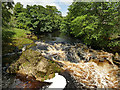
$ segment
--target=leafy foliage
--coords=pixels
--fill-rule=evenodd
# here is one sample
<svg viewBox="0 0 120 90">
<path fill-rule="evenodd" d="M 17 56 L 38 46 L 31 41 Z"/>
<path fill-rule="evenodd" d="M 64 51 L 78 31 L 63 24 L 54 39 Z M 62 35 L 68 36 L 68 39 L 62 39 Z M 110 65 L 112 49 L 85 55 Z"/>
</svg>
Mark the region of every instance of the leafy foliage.
<svg viewBox="0 0 120 90">
<path fill-rule="evenodd" d="M 14 2 L 2 2 L 2 43 L 8 42 L 9 41 L 10 43 L 11 39 L 11 37 L 15 34 L 11 31 L 7 31 L 6 28 L 7 30 L 10 26 L 10 20 L 12 15 L 11 10 L 12 12 Z"/>
<path fill-rule="evenodd" d="M 96 31 L 98 24 L 98 19 L 94 16 L 80 15 L 82 16 L 79 16 L 72 21 L 71 24 L 71 28 L 72 32 L 71 33 L 75 35 L 77 37 L 86 37 L 81 39 L 84 39 L 84 42 L 88 44 L 92 42 L 90 40 L 94 39 L 97 40 L 98 38 L 98 36 L 96 36 L 96 33 L 98 33 L 97 29 Z"/>
<path fill-rule="evenodd" d="M 69 32 L 70 28 L 70 24 L 66 17 L 64 17 L 62 21 L 60 26 L 60 30 L 61 32 L 66 34 L 70 34 L 70 30 Z"/>
<path fill-rule="evenodd" d="M 112 47 L 120 45 L 120 43 L 117 41 L 113 40 L 120 32 L 120 20 L 119 22 L 120 16 L 120 5 L 119 7 L 120 2 L 73 2 L 71 6 L 70 4 L 68 11 L 69 10 L 67 17 L 66 15 L 66 20 L 68 24 L 69 22 L 69 30 L 67 30 L 68 32 L 76 37 L 79 37 L 82 41 L 88 45 L 96 46 L 101 47 Z M 61 28 L 66 28 L 66 25 L 62 25 L 63 27 Z M 114 41 L 114 46 L 113 44 Z M 65 33 L 65 30 L 64 31 Z"/>
<path fill-rule="evenodd" d="M 17 26 L 16 27 L 28 30 L 28 29 L 30 30 L 34 30 L 36 34 L 37 33 L 46 32 L 51 32 L 55 30 L 58 30 L 60 25 L 60 23 L 62 19 L 61 12 L 57 10 L 58 9 L 54 6 L 46 6 L 46 8 L 40 5 L 36 5 L 30 6 L 28 4 L 26 8 L 23 8 L 23 5 L 19 3 L 18 2 L 15 6 L 14 10 L 14 14 L 16 18 L 17 22 Z"/>
<path fill-rule="evenodd" d="M 8 27 L 8 23 L 9 23 L 12 15 L 11 11 L 13 7 L 14 2 L 2 2 L 2 27 Z"/>
</svg>

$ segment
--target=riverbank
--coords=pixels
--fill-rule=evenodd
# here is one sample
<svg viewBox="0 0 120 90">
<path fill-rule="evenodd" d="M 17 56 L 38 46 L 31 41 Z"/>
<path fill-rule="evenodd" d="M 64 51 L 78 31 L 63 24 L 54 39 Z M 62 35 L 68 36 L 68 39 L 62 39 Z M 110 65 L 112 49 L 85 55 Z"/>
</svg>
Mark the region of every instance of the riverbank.
<svg viewBox="0 0 120 90">
<path fill-rule="evenodd" d="M 19 51 L 23 48 L 25 44 L 30 44 L 26 47 L 29 48 L 31 48 L 29 47 L 34 46 L 34 41 L 32 41 L 37 39 L 37 37 L 35 35 L 31 35 L 31 33 L 32 32 L 23 29 L 11 28 L 3 28 L 2 43 L 2 55 L 4 56 L 4 55 L 8 53 L 13 53 L 14 52 L 15 53 Z M 4 58 L 4 57 L 3 58 L 3 63 L 6 62 L 11 62 L 11 61 L 16 59 L 14 58 L 18 58 L 18 55 L 15 55 L 13 56 L 5 58 L 7 57 Z M 31 36 L 30 38 L 30 34 Z"/>
<path fill-rule="evenodd" d="M 87 74 L 88 72 L 92 73 L 96 72 L 96 75 L 98 78 L 99 76 L 97 72 L 101 72 L 100 73 L 100 77 L 103 72 L 101 80 L 104 78 L 104 73 L 105 68 L 107 72 L 105 74 L 108 72 L 112 72 L 113 67 L 117 65 L 112 64 L 116 61 L 118 61 L 118 67 L 119 65 L 119 54 L 114 55 L 111 53 L 106 52 L 102 50 L 94 50 L 88 47 L 84 44 L 80 43 L 79 40 L 75 39 L 71 38 L 73 37 L 63 36 L 58 33 L 60 32 L 53 33 L 49 33 L 44 35 L 40 35 L 40 36 L 39 40 L 34 40 L 31 36 L 31 32 L 20 29 L 12 29 L 14 30 L 9 30 L 13 33 L 11 37 L 10 43 L 16 47 L 14 48 L 18 47 L 18 51 L 19 50 L 24 47 L 25 44 L 27 44 L 26 47 L 27 48 L 31 50 L 26 50 L 19 55 L 15 54 L 17 56 L 12 55 L 8 57 L 3 58 L 3 62 L 7 62 L 9 64 L 7 68 L 5 65 L 5 73 L 6 75 L 6 70 L 10 73 L 18 73 L 18 72 L 22 74 L 31 75 L 37 80 L 42 81 L 48 77 L 52 75 L 54 76 L 54 74 L 56 71 L 54 73 L 55 68 L 51 69 L 48 67 L 50 63 L 52 67 L 53 66 L 55 66 L 51 64 L 54 64 L 53 62 L 59 63 L 61 68 L 65 69 L 71 75 L 70 81 L 68 80 L 67 86 L 69 86 L 74 80 L 75 87 L 79 88 L 80 87 L 81 89 L 81 85 L 80 84 L 84 82 L 83 86 L 85 83 L 88 88 L 89 88 L 90 85 L 86 84 L 88 83 L 83 81 L 86 80 L 90 78 L 84 79 L 86 77 L 80 77 L 79 76 L 79 75 L 76 77 L 76 73 L 78 73 L 84 76 L 84 74 L 89 75 Z M 15 81 L 18 79 L 15 79 L 16 76 L 13 76 L 14 80 L 14 81 L 11 81 L 11 77 L 10 76 L 10 81 L 6 81 L 2 82 L 5 83 L 4 87 L 13 88 L 16 86 L 19 81 Z M 112 82 L 116 81 L 117 82 L 116 77 L 111 77 L 117 75 L 112 75 L 112 73 L 108 73 L 111 76 L 108 78 L 116 78 L 113 80 L 109 79 L 108 81 Z M 40 70 L 50 71 L 51 72 L 41 74 Z M 33 83 L 27 83 L 28 81 L 27 79 L 25 82 L 26 87 L 28 84 L 33 85 Z M 89 79 L 94 81 L 94 82 L 98 82 L 94 78 L 97 78 L 93 76 L 92 79 Z M 92 71 L 90 70 L 88 69 L 90 68 L 84 65 L 90 65 L 90 67 L 94 70 Z M 113 84 L 112 88 L 114 88 L 114 86 L 117 87 L 118 83 L 113 83 L 114 85 Z M 81 79 L 82 80 L 81 83 L 79 83 L 75 84 L 75 82 L 79 82 L 79 79 Z M 6 86 L 6 82 L 8 82 L 12 84 L 10 85 Z M 78 72 L 77 69 L 81 71 L 81 73 Z M 19 83 L 24 85 L 22 81 Z M 79 67 L 79 64 L 82 64 L 82 66 Z M 66 78 L 68 78 L 66 74 L 65 73 Z M 71 78 L 74 78 L 72 82 L 71 80 L 72 80 Z M 98 85 L 96 84 L 95 86 L 99 87 Z M 117 71 L 118 70 L 115 70 L 115 74 Z M 111 61 L 111 58 L 115 58 L 113 59 Z M 83 60 L 85 62 L 80 62 Z M 11 64 L 12 63 L 10 61 L 15 62 Z M 105 86 L 99 86 L 102 87 L 104 87 Z M 42 57 L 42 59 L 39 58 Z M 91 61 L 91 62 L 88 61 L 92 60 Z M 75 71 L 75 73 L 72 72 Z M 78 77 L 80 78 L 78 79 L 77 79 Z M 7 50 L 10 48 L 6 49 Z M 15 48 L 13 51 L 14 52 Z M 51 62 L 48 61 L 50 60 Z M 92 64 L 92 68 L 91 66 Z"/>
<path fill-rule="evenodd" d="M 31 75 L 37 79 L 35 80 L 43 81 L 43 79 L 47 79 L 47 77 L 52 76 L 50 75 L 55 71 L 60 69 L 56 69 L 54 65 L 47 64 L 50 62 L 46 62 L 49 60 L 53 62 L 50 64 L 54 64 L 53 61 L 56 63 L 58 63 L 63 70 L 64 71 L 68 71 L 72 78 L 74 78 L 74 82 L 75 82 L 79 83 L 77 84 L 74 83 L 76 88 L 82 88 L 82 86 L 86 87 L 87 88 L 116 88 L 118 87 L 118 83 L 119 81 L 116 76 L 117 76 L 117 72 L 119 67 L 114 64 L 114 61 L 118 61 L 116 57 L 111 53 L 105 52 L 101 50 L 100 51 L 91 49 L 84 45 L 85 44 L 77 43 L 72 44 L 64 43 L 66 44 L 58 43 L 50 43 L 40 42 L 36 41 L 35 44 L 37 44 L 34 48 L 30 48 L 34 50 L 26 50 L 25 53 L 24 51 L 20 57 L 16 62 L 11 64 L 7 71 L 10 73 L 18 73 L 25 74 L 29 76 Z M 53 70 L 52 68 L 51 70 L 50 66 L 54 66 Z M 70 80 L 67 84 L 71 83 Z M 118 59 L 120 58 L 118 55 Z M 50 70 L 50 74 L 49 72 Z"/>
</svg>

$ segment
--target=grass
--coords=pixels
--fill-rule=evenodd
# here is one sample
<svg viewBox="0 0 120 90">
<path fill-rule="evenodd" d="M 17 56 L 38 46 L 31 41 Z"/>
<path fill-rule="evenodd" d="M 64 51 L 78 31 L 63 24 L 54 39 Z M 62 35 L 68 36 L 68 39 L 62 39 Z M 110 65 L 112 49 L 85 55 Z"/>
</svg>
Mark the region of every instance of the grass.
<svg viewBox="0 0 120 90">
<path fill-rule="evenodd" d="M 30 33 L 32 32 L 23 29 L 13 28 L 8 28 L 10 29 L 3 28 L 2 33 L 3 33 L 2 38 L 3 36 L 2 41 L 2 47 L 3 45 L 2 49 L 3 48 L 2 52 L 3 54 L 12 52 L 16 49 L 14 48 L 17 47 L 20 49 L 24 46 L 23 45 L 27 44 L 34 43 L 32 39 L 31 37 L 31 39 L 27 38 L 27 37 L 26 33 Z M 32 38 L 37 39 L 37 37 L 35 36 Z"/>
<path fill-rule="evenodd" d="M 22 29 L 12 28 L 11 30 L 15 33 L 17 33 L 13 35 L 13 38 L 20 38 L 26 36 L 25 32 L 26 33 L 30 33 L 32 32 Z"/>
</svg>

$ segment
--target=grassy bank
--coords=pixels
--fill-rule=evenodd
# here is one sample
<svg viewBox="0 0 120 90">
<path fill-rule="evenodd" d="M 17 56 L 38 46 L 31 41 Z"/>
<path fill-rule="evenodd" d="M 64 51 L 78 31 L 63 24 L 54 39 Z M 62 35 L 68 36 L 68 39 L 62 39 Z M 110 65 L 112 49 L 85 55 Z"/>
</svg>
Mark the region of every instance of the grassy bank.
<svg viewBox="0 0 120 90">
<path fill-rule="evenodd" d="M 28 44 L 33 43 L 33 39 L 37 39 L 38 38 L 34 35 L 30 38 L 29 39 L 27 34 L 31 34 L 31 32 L 23 29 L 11 28 L 7 29 L 3 28 L 2 33 L 3 34 L 2 37 L 2 51 L 3 55 L 6 53 L 14 52 L 17 46 L 19 50 L 20 49 L 22 48 L 24 44 Z"/>
</svg>

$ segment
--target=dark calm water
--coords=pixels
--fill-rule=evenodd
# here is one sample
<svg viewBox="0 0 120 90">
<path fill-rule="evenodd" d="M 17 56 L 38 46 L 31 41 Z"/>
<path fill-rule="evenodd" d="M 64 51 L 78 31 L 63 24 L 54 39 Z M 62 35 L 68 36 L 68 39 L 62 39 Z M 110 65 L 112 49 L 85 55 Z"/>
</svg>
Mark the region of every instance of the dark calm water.
<svg viewBox="0 0 120 90">
<path fill-rule="evenodd" d="M 66 35 L 59 32 L 61 31 L 56 31 L 53 33 L 46 33 L 42 35 L 38 35 L 38 40 L 39 38 L 38 42 L 40 40 L 41 41 L 50 42 L 57 43 L 61 43 L 59 42 L 64 43 L 71 43 L 80 42 L 80 40 L 72 37 L 70 35 Z"/>
</svg>

